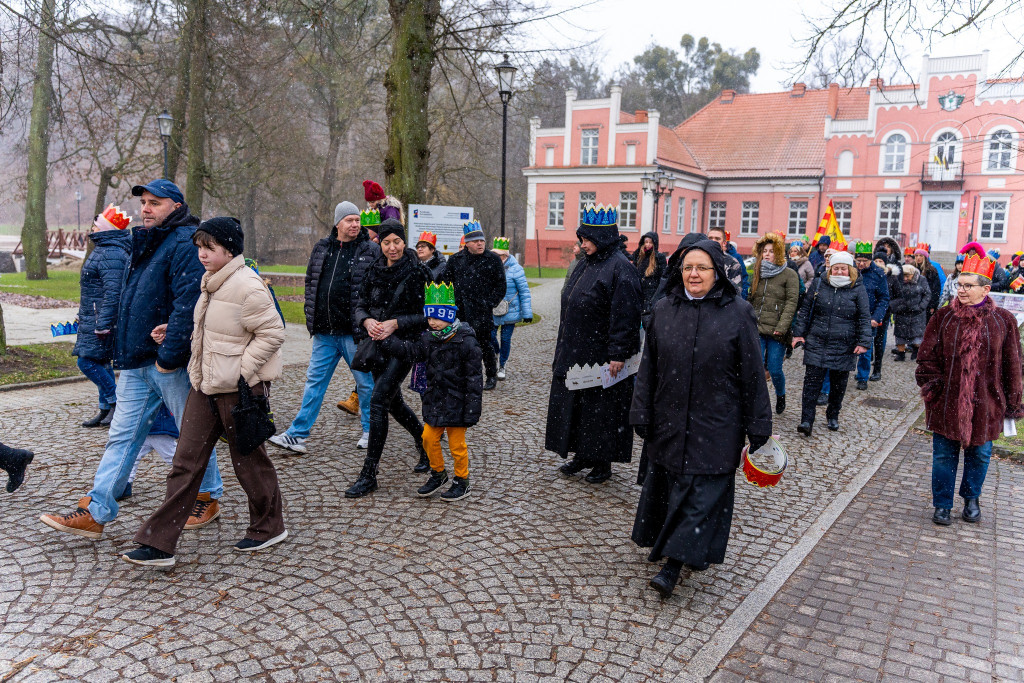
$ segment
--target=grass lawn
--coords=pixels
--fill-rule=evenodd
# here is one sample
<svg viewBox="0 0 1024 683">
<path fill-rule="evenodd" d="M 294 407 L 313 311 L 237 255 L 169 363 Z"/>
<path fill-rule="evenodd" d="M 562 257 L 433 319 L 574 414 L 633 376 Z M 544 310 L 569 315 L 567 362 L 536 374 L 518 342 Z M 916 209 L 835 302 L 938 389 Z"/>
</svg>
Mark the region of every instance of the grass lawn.
<svg viewBox="0 0 1024 683">
<path fill-rule="evenodd" d="M 0 385 L 28 382 L 79 375 L 76 360 L 71 354 L 73 342 L 57 342 L 53 343 L 16 346 L 9 346 L 6 355 L 0 357 Z"/>
<path fill-rule="evenodd" d="M 286 322 L 292 324 L 305 326 L 305 317 L 303 309 L 304 305 L 303 302 L 279 301 L 280 306 Z"/>
<path fill-rule="evenodd" d="M 542 268 L 539 274 L 537 268 L 528 267 L 524 269 L 527 277 L 554 278 L 564 278 L 568 269 L 565 268 L 550 268 L 546 267 Z"/>
<path fill-rule="evenodd" d="M 265 266 L 261 264 L 258 269 L 262 272 L 279 273 L 288 273 L 305 274 L 306 270 L 306 266 L 284 265 L 275 265 Z"/>
<path fill-rule="evenodd" d="M 5 274 L 0 275 L 0 291 L 21 294 L 36 295 L 65 300 L 80 301 L 80 273 L 76 271 L 66 271 L 49 269 L 47 280 L 27 280 L 25 272 Z"/>
</svg>

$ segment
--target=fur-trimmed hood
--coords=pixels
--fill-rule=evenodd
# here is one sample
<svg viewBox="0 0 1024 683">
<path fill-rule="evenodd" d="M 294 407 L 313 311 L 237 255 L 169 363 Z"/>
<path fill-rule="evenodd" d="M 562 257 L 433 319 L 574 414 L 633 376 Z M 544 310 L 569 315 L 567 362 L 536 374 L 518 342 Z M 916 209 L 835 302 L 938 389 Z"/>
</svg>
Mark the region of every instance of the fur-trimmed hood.
<svg viewBox="0 0 1024 683">
<path fill-rule="evenodd" d="M 782 266 L 786 264 L 786 245 L 784 239 L 776 233 L 771 232 L 761 236 L 756 242 L 753 251 L 757 261 L 755 268 L 759 267 L 762 251 L 764 246 L 770 242 L 773 246 L 773 262 L 775 265 Z"/>
</svg>

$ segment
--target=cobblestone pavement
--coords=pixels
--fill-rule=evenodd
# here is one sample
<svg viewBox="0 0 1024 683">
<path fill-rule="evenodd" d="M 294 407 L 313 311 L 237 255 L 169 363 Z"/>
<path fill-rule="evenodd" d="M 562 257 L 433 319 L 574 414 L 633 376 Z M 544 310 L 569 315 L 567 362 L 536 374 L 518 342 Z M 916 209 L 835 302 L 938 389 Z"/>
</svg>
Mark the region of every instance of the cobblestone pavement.
<svg viewBox="0 0 1024 683">
<path fill-rule="evenodd" d="M 865 392 L 850 389 L 837 434 L 820 428 L 810 440 L 795 435 L 802 372 L 798 354 L 786 364 L 791 405 L 775 427 L 790 450 L 792 464 L 781 486 L 766 491 L 741 483 L 726 564 L 684 578 L 672 599 L 663 603 L 646 584 L 656 569 L 629 539 L 638 492 L 634 464 L 618 468 L 611 482 L 596 486 L 557 475 L 558 458 L 542 448 L 560 282 L 533 289 L 542 322 L 516 331 L 508 379 L 486 395 L 483 419 L 469 434 L 472 495 L 453 504 L 414 495 L 423 478 L 410 472 L 416 458 L 411 438 L 393 425 L 376 494 L 353 503 L 341 496 L 361 467 L 358 422 L 326 403 L 303 458 L 274 453 L 286 503 L 289 542 L 251 557 L 229 551 L 246 526 L 245 497 L 227 469 L 224 514 L 218 524 L 183 535 L 176 569 L 168 574 L 140 571 L 119 561 L 118 554 L 133 547 L 130 536 L 162 499 L 166 467 L 153 455 L 144 460 L 132 497 L 98 543 L 56 533 L 36 520 L 41 512 L 67 512 L 89 488 L 105 435 L 76 425 L 94 411 L 95 392 L 89 383 L 19 391 L 0 396 L 0 440 L 34 449 L 39 454 L 21 491 L 0 497 L 0 677 L 15 670 L 12 680 L 229 680 L 239 678 L 287 680 L 675 680 L 712 674 L 720 660 L 902 436 L 919 411 L 909 363 L 886 363 L 884 380 Z M 274 389 L 273 402 L 279 421 L 285 425 L 299 407 L 306 356 L 285 345 L 290 365 Z M 340 369 L 328 398 L 347 395 L 352 380 Z M 881 407 L 866 405 L 865 398 L 886 399 Z"/>
<path fill-rule="evenodd" d="M 771 681 L 795 680 L 920 681 L 1024 681 L 1024 581 L 1019 570 L 1024 558 L 1024 509 L 1019 505 L 1024 488 L 1024 467 L 1009 460 L 992 460 L 981 501 L 984 516 L 978 525 L 967 524 L 957 517 L 952 527 L 938 527 L 931 522 L 930 437 L 911 432 L 905 438 L 735 646 L 712 679 L 714 683 L 742 680 Z M 959 516 L 961 499 L 953 512 Z"/>
</svg>

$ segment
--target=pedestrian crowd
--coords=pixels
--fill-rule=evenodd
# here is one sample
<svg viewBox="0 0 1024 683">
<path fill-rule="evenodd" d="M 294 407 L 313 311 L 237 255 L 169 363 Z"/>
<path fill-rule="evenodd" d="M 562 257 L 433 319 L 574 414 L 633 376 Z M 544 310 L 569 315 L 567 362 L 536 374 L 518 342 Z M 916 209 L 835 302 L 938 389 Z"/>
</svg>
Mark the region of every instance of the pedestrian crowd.
<svg viewBox="0 0 1024 683">
<path fill-rule="evenodd" d="M 364 182 L 365 209 L 345 200 L 336 205 L 331 232 L 314 245 L 305 272 L 305 325 L 313 341 L 300 407 L 288 426 L 277 434 L 269 410 L 271 387 L 281 376 L 285 324 L 272 290 L 244 254 L 244 234 L 236 218 L 193 216 L 174 182 L 158 180 L 131 188 L 141 203 L 142 225 L 128 231 L 128 217 L 113 206 L 95 219 L 92 251 L 82 267 L 78 338 L 74 350 L 81 372 L 98 387 L 98 412 L 81 426 L 110 429 L 90 490 L 68 514 L 43 514 L 40 521 L 61 532 L 99 539 L 132 491 L 140 457 L 153 450 L 170 465 L 164 500 L 134 535 L 138 547 L 122 556 L 128 563 L 165 569 L 174 566 L 179 535 L 217 520 L 223 488 L 215 446 L 222 440 L 249 505 L 249 525 L 234 549 L 252 553 L 287 539 L 282 492 L 265 440 L 283 453 L 304 454 L 336 368 L 343 359 L 353 377 L 337 406 L 360 419 L 363 466 L 344 496 L 355 499 L 375 493 L 384 456 L 401 448 L 388 440 L 391 417 L 410 437 L 418 459 L 413 471 L 428 476 L 416 494 L 455 502 L 471 494 L 467 432 L 480 421 L 485 394 L 508 377 L 515 325 L 533 320 L 529 283 L 506 238 L 496 238 L 489 249 L 479 221 L 463 225 L 463 247 L 447 257 L 437 249 L 438 235 L 422 231 L 410 245 L 402 204 L 372 181 Z M 858 391 L 881 379 L 889 326 L 894 330 L 893 362 L 914 361 L 933 440 L 933 522 L 950 525 L 959 457 L 963 451 L 962 520 L 976 523 L 993 440 L 1023 416 L 1021 350 L 1016 319 L 988 295 L 1024 286 L 1020 254 L 1006 271 L 978 242 L 965 245 L 948 277 L 924 244 L 904 249 L 890 237 L 836 249 L 827 236 L 809 244 L 770 231 L 757 240 L 748 264 L 723 229 L 687 235 L 668 258 L 652 231 L 629 254 L 613 207 L 589 205 L 582 213 L 575 254 L 563 284 L 547 411 L 545 447 L 563 459 L 558 472 L 597 485 L 614 477 L 613 465 L 632 461 L 635 436 L 642 441 L 637 483 L 641 488 L 631 539 L 661 565 L 649 584 L 664 597 L 671 595 L 683 571 L 701 571 L 724 561 L 734 508 L 737 467 L 771 440 L 774 415 L 786 411 L 786 360 L 801 346 L 804 373 L 797 433 L 812 439 L 817 407 L 824 404 L 826 428 L 837 432 L 851 372 Z M 33 453 L 0 445 L 0 466 L 9 473 L 8 492 L 19 488 Z M 403 387 L 421 395 L 419 414 L 405 399 Z M 450 477 L 441 443 L 446 437 L 453 463 Z"/>
</svg>

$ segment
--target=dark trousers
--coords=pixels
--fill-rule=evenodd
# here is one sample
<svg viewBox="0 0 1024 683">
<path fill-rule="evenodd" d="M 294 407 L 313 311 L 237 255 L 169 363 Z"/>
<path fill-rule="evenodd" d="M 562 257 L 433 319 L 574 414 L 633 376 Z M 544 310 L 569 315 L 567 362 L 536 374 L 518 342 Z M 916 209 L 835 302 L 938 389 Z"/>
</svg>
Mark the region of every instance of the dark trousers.
<svg viewBox="0 0 1024 683">
<path fill-rule="evenodd" d="M 209 396 L 193 388 L 189 393 L 182 416 L 181 429 L 171 471 L 167 479 L 167 489 L 164 502 L 143 525 L 133 538 L 137 542 L 174 555 L 179 537 L 195 503 L 210 456 L 221 434 L 225 435 L 236 477 L 248 497 L 250 520 L 245 537 L 259 541 L 268 540 L 284 532 L 283 503 L 275 469 L 262 444 L 254 451 L 244 454 L 237 450 L 231 409 L 238 403 L 238 392 Z M 254 393 L 269 392 L 269 384 L 260 383 L 253 387 Z"/>
<path fill-rule="evenodd" d="M 401 391 L 402 386 L 412 367 L 411 363 L 394 358 L 389 358 L 383 370 L 373 373 L 374 383 L 370 406 L 370 430 L 364 469 L 370 468 L 375 475 L 387 439 L 389 428 L 388 414 L 392 415 L 400 425 L 410 433 L 418 449 L 422 448 L 423 427 L 416 415 L 404 401 Z"/>
<path fill-rule="evenodd" d="M 880 372 L 883 358 L 887 343 L 887 337 L 891 316 L 888 311 L 882 321 L 882 325 L 875 329 L 874 333 L 873 352 L 872 358 L 873 372 Z"/>
<path fill-rule="evenodd" d="M 829 370 L 823 367 L 807 365 L 805 369 L 805 373 L 802 394 L 801 422 L 814 423 L 818 397 L 821 391 L 826 375 L 830 383 L 829 399 L 826 410 L 826 419 L 838 419 L 839 414 L 845 394 L 849 377 L 849 371 Z"/>
<path fill-rule="evenodd" d="M 497 373 L 497 361 L 496 352 L 493 346 L 486 341 L 491 338 L 494 333 L 495 327 L 493 323 L 493 318 L 489 317 L 485 320 L 476 320 L 466 321 L 473 329 L 479 344 L 481 350 L 486 377 L 491 378 L 496 377 Z"/>
</svg>

